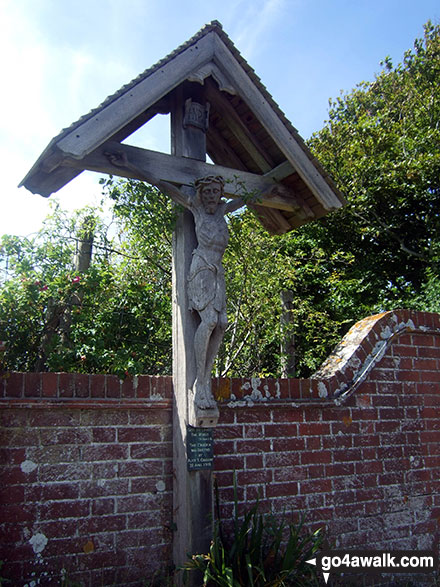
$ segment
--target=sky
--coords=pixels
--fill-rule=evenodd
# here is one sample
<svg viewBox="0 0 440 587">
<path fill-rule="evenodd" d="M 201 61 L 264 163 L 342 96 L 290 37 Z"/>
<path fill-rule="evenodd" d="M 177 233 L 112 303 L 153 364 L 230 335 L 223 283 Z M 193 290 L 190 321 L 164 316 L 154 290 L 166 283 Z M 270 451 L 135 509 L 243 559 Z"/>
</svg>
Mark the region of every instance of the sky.
<svg viewBox="0 0 440 587">
<path fill-rule="evenodd" d="M 17 187 L 52 138 L 145 70 L 167 55 L 212 20 L 220 20 L 225 31 L 265 85 L 287 117 L 305 139 L 323 127 L 328 116 L 328 100 L 349 91 L 362 81 L 372 81 L 381 68 L 380 62 L 389 55 L 396 65 L 402 60 L 405 51 L 412 48 L 415 39 L 423 36 L 423 25 L 429 18 L 436 24 L 440 23 L 440 0 L 103 0 L 0 0 L 0 46 L 2 83 L 0 129 L 0 166 L 1 176 L 0 203 L 0 234 L 30 235 L 38 231 L 44 218 L 50 213 L 50 201 L 56 198 L 62 207 L 71 210 L 87 205 L 97 206 L 103 197 L 98 174 L 85 172 L 48 199 Z M 151 149 L 169 152 L 169 127 L 166 117 L 158 116 L 147 124 L 132 143 Z"/>
</svg>

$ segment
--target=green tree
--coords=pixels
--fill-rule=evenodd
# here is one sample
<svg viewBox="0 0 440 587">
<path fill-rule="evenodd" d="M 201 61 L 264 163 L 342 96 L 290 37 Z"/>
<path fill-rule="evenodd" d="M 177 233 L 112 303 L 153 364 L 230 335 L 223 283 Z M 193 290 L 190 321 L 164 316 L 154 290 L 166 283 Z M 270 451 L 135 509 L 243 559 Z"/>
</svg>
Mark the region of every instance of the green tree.
<svg viewBox="0 0 440 587">
<path fill-rule="evenodd" d="M 440 310 L 439 246 L 440 172 L 440 28 L 428 22 L 424 28 L 424 38 L 415 40 L 414 49 L 406 52 L 402 63 L 394 67 L 389 58 L 385 59 L 382 70 L 371 83 L 363 82 L 352 91 L 330 102 L 329 121 L 308 143 L 314 153 L 333 176 L 339 188 L 347 196 L 347 206 L 319 221 L 311 223 L 281 237 L 268 237 L 248 213 L 232 220 L 232 245 L 225 257 L 226 268 L 229 273 L 229 303 L 232 311 L 237 305 L 243 318 L 239 326 L 233 315 L 231 324 L 241 332 L 241 355 L 231 367 L 231 374 L 280 374 L 279 350 L 282 338 L 280 292 L 288 289 L 293 297 L 290 328 L 294 331 L 297 375 L 307 376 L 323 361 L 333 346 L 355 321 L 370 314 L 399 307 Z M 225 351 L 232 341 L 226 336 Z"/>
<path fill-rule="evenodd" d="M 248 210 L 238 214 L 233 214 L 228 218 L 230 241 L 223 260 L 226 274 L 228 325 L 223 344 L 215 365 L 215 376 L 278 376 L 281 369 L 281 342 L 283 337 L 281 291 L 286 290 L 292 291 L 294 296 L 291 327 L 295 329 L 298 373 L 305 373 L 316 369 L 329 344 L 336 344 L 340 338 L 341 324 L 345 319 L 341 303 L 342 292 L 353 286 L 347 282 L 341 287 L 342 280 L 338 277 L 353 260 L 350 255 L 336 251 L 332 258 L 334 265 L 330 273 L 328 258 L 320 243 L 322 228 L 318 222 L 309 231 L 273 238 L 263 228 L 253 213 Z M 176 214 L 171 202 L 155 189 L 138 182 L 120 180 L 116 182 L 111 181 L 106 183 L 117 213 L 130 229 L 130 241 L 136 244 L 140 257 L 153 256 L 152 262 L 165 274 L 171 263 L 171 236 Z M 169 281 L 161 286 L 169 292 Z M 155 250 L 151 249 L 150 242 L 155 243 Z M 149 249 L 144 251 L 145 242 Z M 169 310 L 168 321 L 172 320 Z"/>
<path fill-rule="evenodd" d="M 415 41 L 414 49 L 406 52 L 402 63 L 394 67 L 390 59 L 386 58 L 382 70 L 372 83 L 362 83 L 350 93 L 330 102 L 329 120 L 326 126 L 311 139 L 310 145 L 318 158 L 331 173 L 340 188 L 347 196 L 349 205 L 324 221 L 330 247 L 350 252 L 354 255 L 353 277 L 367 286 L 362 289 L 362 298 L 372 309 L 387 308 L 398 305 L 410 305 L 426 278 L 426 270 L 437 263 L 439 242 L 440 164 L 440 27 L 427 22 L 424 37 Z"/>
<path fill-rule="evenodd" d="M 10 370 L 41 370 L 115 373 L 119 375 L 141 373 L 166 373 L 170 371 L 171 354 L 169 314 L 170 299 L 165 288 L 167 277 L 153 264 L 137 253 L 135 240 L 130 240 L 130 230 L 119 222 L 115 223 L 116 235 L 113 240 L 109 240 L 107 228 L 90 210 L 83 210 L 70 217 L 57 208 L 34 239 L 3 236 L 0 247 L 2 264 L 7 275 L 0 291 L 0 339 L 7 343 L 3 358 L 3 368 Z M 92 262 L 87 270 L 79 272 L 75 268 L 75 254 L 82 239 L 81 229 L 85 218 L 93 224 L 94 241 Z"/>
<path fill-rule="evenodd" d="M 295 335 L 296 375 L 307 376 L 317 368 L 340 338 L 355 321 L 375 312 L 400 307 L 422 307 L 429 276 L 430 300 L 436 299 L 439 215 L 440 141 L 439 28 L 427 22 L 424 38 L 415 41 L 414 50 L 406 52 L 402 63 L 394 67 L 389 59 L 385 59 L 382 70 L 371 83 L 364 82 L 351 92 L 330 102 L 329 122 L 309 141 L 313 152 L 329 171 L 348 200 L 348 206 L 318 222 L 314 222 L 281 237 L 270 237 L 249 210 L 229 218 L 230 242 L 224 258 L 227 288 L 229 325 L 215 368 L 218 375 L 249 376 L 279 375 L 281 366 L 281 344 L 287 327 Z M 137 229 L 145 234 L 143 227 L 145 211 L 137 212 L 144 200 L 134 192 L 133 182 L 122 182 L 115 199 L 123 204 L 119 212 L 136 220 Z M 289 326 L 282 326 L 281 292 L 288 290 L 293 299 Z M 155 221 L 160 220 L 160 211 L 168 208 L 163 201 L 155 211 Z"/>
<path fill-rule="evenodd" d="M 295 235 L 286 235 L 279 237 L 270 236 L 251 212 L 247 211 L 230 219 L 230 241 L 224 260 L 226 275 L 229 323 L 222 350 L 217 360 L 217 373 L 221 375 L 242 376 L 278 376 L 281 371 L 281 344 L 285 334 L 281 319 L 282 311 L 281 291 L 291 291 L 293 297 L 290 327 L 295 334 L 296 364 L 299 373 L 315 369 L 319 364 L 313 358 L 323 353 L 322 344 L 324 331 L 336 345 L 339 334 L 335 317 L 330 316 L 329 308 L 320 302 L 332 287 L 328 274 L 328 262 L 321 248 L 316 234 L 299 232 Z"/>
<path fill-rule="evenodd" d="M 230 243 L 224 258 L 228 303 L 228 328 L 215 367 L 216 375 L 247 376 L 280 375 L 282 360 L 282 343 L 287 334 L 294 340 L 296 376 L 307 376 L 316 369 L 351 324 L 371 313 L 402 307 L 440 311 L 439 235 L 440 183 L 440 27 L 427 22 L 422 39 L 418 39 L 397 67 L 386 57 L 382 70 L 372 82 L 363 82 L 352 91 L 330 101 L 329 122 L 308 141 L 313 152 L 331 174 L 349 202 L 343 209 L 281 237 L 269 237 L 250 210 L 229 217 Z M 117 373 L 171 373 L 171 235 L 177 213 L 169 199 L 147 184 L 111 179 L 102 182 L 113 203 L 114 217 L 113 240 L 99 219 L 94 219 L 94 254 L 90 267 L 79 276 L 74 270 L 73 261 L 79 228 L 90 210 L 69 219 L 58 210 L 35 239 L 2 238 L 1 257 L 10 274 L 0 290 L 0 339 L 8 341 L 4 364 L 10 369 L 31 369 L 44 358 L 44 368 L 54 370 L 103 371 Z M 282 322 L 281 293 L 288 291 L 292 301 L 289 322 Z M 51 325 L 49 317 L 64 315 L 69 314 L 68 337 L 59 322 Z M 53 335 L 45 357 L 41 356 L 41 339 L 52 327 Z"/>
</svg>

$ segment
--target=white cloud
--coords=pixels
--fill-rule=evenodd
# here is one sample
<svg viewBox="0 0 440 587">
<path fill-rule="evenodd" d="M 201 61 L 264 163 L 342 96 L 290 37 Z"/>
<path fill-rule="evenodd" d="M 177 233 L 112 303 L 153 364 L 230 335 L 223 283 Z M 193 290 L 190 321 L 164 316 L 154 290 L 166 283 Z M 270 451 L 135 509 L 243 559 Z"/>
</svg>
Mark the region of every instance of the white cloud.
<svg viewBox="0 0 440 587">
<path fill-rule="evenodd" d="M 98 56 L 86 51 L 80 44 L 76 47 L 68 43 L 56 47 L 33 18 L 32 11 L 26 10 L 26 5 L 2 0 L 0 4 L 0 17 L 3 27 L 0 43 L 0 52 L 4 57 L 2 64 L 3 91 L 0 95 L 0 105 L 3 115 L 0 119 L 0 156 L 2 175 L 0 234 L 8 233 L 25 235 L 37 231 L 49 211 L 49 201 L 22 188 L 17 187 L 51 139 L 67 126 L 96 106 L 110 93 L 118 89 L 113 85 L 115 77 L 128 81 L 122 63 L 111 60 L 101 63 Z M 84 173 L 57 194 L 62 206 L 71 209 L 99 202 L 101 191 L 97 174 Z"/>
<path fill-rule="evenodd" d="M 26 145 L 45 128 L 50 127 L 50 119 L 41 102 L 41 96 L 44 91 L 44 82 L 49 60 L 49 55 L 45 47 L 39 43 L 35 33 L 22 16 L 16 9 L 6 10 L 7 2 L 2 8 L 1 16 L 3 27 L 0 37 L 0 52 L 3 57 L 2 64 L 2 74 L 5 90 L 0 93 L 0 101 L 2 112 L 8 114 L 0 118 L 0 127 L 3 133 L 10 135 L 20 135 Z"/>
<path fill-rule="evenodd" d="M 243 0 L 236 5 L 236 14 L 241 16 L 236 26 L 240 28 L 240 32 L 236 35 L 236 43 L 242 53 L 246 59 L 251 59 L 259 47 L 261 49 L 261 41 L 264 34 L 274 25 L 284 8 L 285 0 L 262 0 L 249 2 L 248 0 Z"/>
</svg>

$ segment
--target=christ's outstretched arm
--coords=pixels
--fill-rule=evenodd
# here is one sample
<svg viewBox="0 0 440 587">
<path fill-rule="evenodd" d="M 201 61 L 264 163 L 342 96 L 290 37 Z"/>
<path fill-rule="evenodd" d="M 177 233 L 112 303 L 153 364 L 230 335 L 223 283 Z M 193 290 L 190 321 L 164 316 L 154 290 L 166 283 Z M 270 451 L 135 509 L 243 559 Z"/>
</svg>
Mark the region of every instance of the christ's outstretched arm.
<svg viewBox="0 0 440 587">
<path fill-rule="evenodd" d="M 190 208 L 190 198 L 183 193 L 179 188 L 169 182 L 160 179 L 156 177 L 151 173 L 147 173 L 129 161 L 125 152 L 106 152 L 105 155 L 111 164 L 117 167 L 124 168 L 134 172 L 139 179 L 157 187 L 161 192 L 169 196 L 174 202 L 187 208 Z"/>
</svg>

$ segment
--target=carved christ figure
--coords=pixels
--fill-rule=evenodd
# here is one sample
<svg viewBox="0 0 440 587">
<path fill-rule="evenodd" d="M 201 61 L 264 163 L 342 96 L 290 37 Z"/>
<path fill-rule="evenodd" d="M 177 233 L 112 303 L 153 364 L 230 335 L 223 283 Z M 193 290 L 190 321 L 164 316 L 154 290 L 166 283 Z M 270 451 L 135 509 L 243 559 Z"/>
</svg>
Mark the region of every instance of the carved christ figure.
<svg viewBox="0 0 440 587">
<path fill-rule="evenodd" d="M 194 217 L 197 246 L 193 251 L 187 286 L 189 309 L 197 311 L 200 317 L 200 323 L 195 333 L 194 342 L 194 351 L 196 363 L 196 378 L 193 390 L 195 403 L 198 408 L 205 409 L 215 408 L 216 404 L 211 392 L 211 376 L 212 368 L 227 326 L 225 280 L 222 259 L 229 237 L 225 215 L 242 207 L 246 203 L 240 198 L 226 202 L 222 200 L 224 193 L 224 179 L 219 176 L 209 176 L 195 181 L 196 192 L 194 196 L 188 195 L 172 184 L 144 172 L 129 162 L 125 153 L 107 153 L 106 156 L 113 165 L 135 171 L 137 177 L 155 186 L 178 204 L 190 210 Z"/>
</svg>

